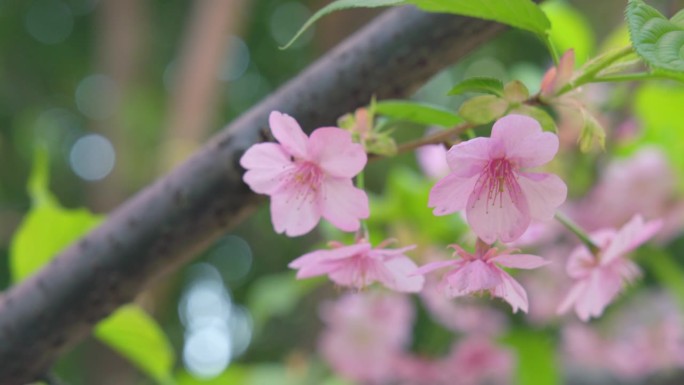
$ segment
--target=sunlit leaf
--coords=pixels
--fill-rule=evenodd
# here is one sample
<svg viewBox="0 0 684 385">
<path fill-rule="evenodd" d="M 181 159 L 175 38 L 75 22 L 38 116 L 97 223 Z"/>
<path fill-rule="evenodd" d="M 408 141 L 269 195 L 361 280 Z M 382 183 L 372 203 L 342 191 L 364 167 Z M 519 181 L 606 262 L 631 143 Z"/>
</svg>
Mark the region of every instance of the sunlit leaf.
<svg viewBox="0 0 684 385">
<path fill-rule="evenodd" d="M 641 143 L 651 143 L 659 145 L 665 152 L 680 174 L 684 172 L 684 122 L 681 118 L 682 110 L 684 103 L 684 88 L 673 84 L 650 82 L 642 85 L 636 90 L 634 100 L 634 114 L 643 128 L 643 133 L 641 137 Z"/>
<path fill-rule="evenodd" d="M 465 101 L 461 106 L 458 113 L 464 119 L 470 123 L 477 124 L 486 124 L 500 117 L 505 113 L 509 106 L 509 102 L 494 95 L 481 95 Z"/>
<path fill-rule="evenodd" d="M 627 7 L 627 21 L 633 45 L 638 54 L 654 69 L 682 74 L 684 73 L 684 27 L 674 22 L 669 20 L 654 8 L 648 5 L 641 0 L 629 0 Z M 681 16 L 677 16 L 678 23 Z"/>
<path fill-rule="evenodd" d="M 134 305 L 128 305 L 119 309 L 109 317 L 98 324 L 94 331 L 96 337 L 125 357 L 160 384 L 173 384 L 171 373 L 174 362 L 174 352 L 172 347 L 157 322 L 140 308 Z"/>
<path fill-rule="evenodd" d="M 104 217 L 95 215 L 84 209 L 66 209 L 60 206 L 55 198 L 48 189 L 48 168 L 47 153 L 38 150 L 28 185 L 28 190 L 32 200 L 32 208 L 23 219 L 12 239 L 10 250 L 9 262 L 11 275 L 14 282 L 19 282 L 30 276 L 50 261 L 59 252 L 101 222 Z"/>
<path fill-rule="evenodd" d="M 177 372 L 175 379 L 176 385 L 221 385 L 244 384 L 249 372 L 248 367 L 242 366 L 235 364 L 231 364 L 224 373 L 222 373 L 218 376 L 206 379 L 204 378 L 198 378 L 185 371 Z"/>
<path fill-rule="evenodd" d="M 550 22 L 540 7 L 530 0 L 408 0 L 405 2 L 413 4 L 426 11 L 435 12 L 451 13 L 478 18 L 495 21 L 532 32 L 546 39 L 546 32 L 550 27 Z"/>
<path fill-rule="evenodd" d="M 547 335 L 541 332 L 533 330 L 529 330 L 518 329 L 512 331 L 502 339 L 502 343 L 509 346 L 515 350 L 517 354 L 517 374 L 515 383 L 518 385 L 549 385 L 560 384 L 560 377 L 556 358 L 554 341 Z"/>
<path fill-rule="evenodd" d="M 559 52 L 564 52 L 570 49 L 574 49 L 575 55 L 576 63 L 581 65 L 592 55 L 595 47 L 595 35 L 590 24 L 584 15 L 576 9 L 567 1 L 556 1 L 546 1 L 542 3 L 541 7 L 551 22 L 551 28 L 549 32 L 549 37 L 554 46 L 558 48 Z"/>
<path fill-rule="evenodd" d="M 395 100 L 384 100 L 377 103 L 375 109 L 376 114 L 420 124 L 427 125 L 436 125 L 444 127 L 452 127 L 464 121 L 454 112 L 444 107 L 418 102 Z"/>
<path fill-rule="evenodd" d="M 291 40 L 279 49 L 286 49 L 292 45 L 305 31 L 321 18 L 331 13 L 345 9 L 356 8 L 370 8 L 383 7 L 403 4 L 405 0 L 338 0 L 322 8 L 309 18 L 303 26 L 302 26 Z"/>
<path fill-rule="evenodd" d="M 499 96 L 503 96 L 503 84 L 501 80 L 495 78 L 483 77 L 472 77 L 461 82 L 454 87 L 449 91 L 448 95 L 455 95 L 468 92 L 485 93 Z"/>
</svg>

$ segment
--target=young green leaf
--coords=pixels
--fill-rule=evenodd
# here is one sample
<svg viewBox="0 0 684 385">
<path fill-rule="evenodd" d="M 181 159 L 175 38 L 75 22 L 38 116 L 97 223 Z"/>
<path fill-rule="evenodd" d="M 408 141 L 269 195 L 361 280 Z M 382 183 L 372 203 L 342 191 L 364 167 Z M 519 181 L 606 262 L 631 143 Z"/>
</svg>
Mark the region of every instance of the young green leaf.
<svg viewBox="0 0 684 385">
<path fill-rule="evenodd" d="M 522 82 L 518 80 L 514 80 L 506 84 L 504 88 L 504 98 L 512 104 L 518 104 L 523 102 L 529 98 L 529 91 L 526 86 Z"/>
<path fill-rule="evenodd" d="M 311 26 L 322 17 L 334 12 L 346 9 L 355 8 L 372 8 L 389 6 L 400 5 L 406 1 L 403 0 L 338 0 L 329 4 L 318 11 L 305 22 L 305 23 L 291 39 L 291 40 L 279 49 L 284 49 L 288 48 Z"/>
<path fill-rule="evenodd" d="M 483 77 L 473 77 L 465 80 L 458 84 L 449 91 L 448 95 L 455 95 L 470 92 L 484 93 L 499 96 L 503 96 L 503 84 L 501 80 L 495 78 Z"/>
<path fill-rule="evenodd" d="M 540 7 L 530 0 L 414 0 L 406 0 L 407 3 L 413 4 L 426 11 L 435 12 L 451 13 L 478 18 L 495 21 L 532 32 L 546 40 L 546 32 L 550 27 L 550 22 Z"/>
<path fill-rule="evenodd" d="M 684 73 L 684 28 L 681 24 L 682 16 L 677 15 L 674 21 L 669 20 L 654 8 L 648 5 L 641 0 L 629 0 L 626 13 L 629 30 L 633 45 L 636 51 L 650 67 L 656 70 L 679 73 Z"/>
<path fill-rule="evenodd" d="M 112 315 L 98 324 L 95 329 L 94 333 L 96 337 L 125 357 L 160 384 L 172 384 L 172 370 L 175 358 L 173 349 L 158 323 L 142 309 L 134 305 L 128 305 L 119 309 Z"/>
<path fill-rule="evenodd" d="M 526 105 L 521 105 L 508 112 L 511 113 L 515 113 L 529 116 L 533 118 L 539 122 L 543 130 L 545 131 L 557 133 L 557 127 L 554 120 L 552 116 L 547 112 L 543 109 L 538 107 Z"/>
<path fill-rule="evenodd" d="M 682 9 L 673 16 L 670 20 L 673 23 L 681 27 L 684 27 L 684 9 Z"/>
<path fill-rule="evenodd" d="M 443 107 L 425 103 L 399 100 L 386 100 L 378 102 L 375 107 L 375 112 L 380 115 L 425 125 L 436 125 L 444 127 L 452 127 L 464 121 L 458 115 L 450 110 Z"/>
<path fill-rule="evenodd" d="M 470 123 L 477 124 L 486 124 L 500 117 L 505 113 L 509 106 L 509 102 L 494 95 L 481 95 L 465 101 L 461 106 L 459 110 L 459 115 L 464 119 Z"/>
</svg>

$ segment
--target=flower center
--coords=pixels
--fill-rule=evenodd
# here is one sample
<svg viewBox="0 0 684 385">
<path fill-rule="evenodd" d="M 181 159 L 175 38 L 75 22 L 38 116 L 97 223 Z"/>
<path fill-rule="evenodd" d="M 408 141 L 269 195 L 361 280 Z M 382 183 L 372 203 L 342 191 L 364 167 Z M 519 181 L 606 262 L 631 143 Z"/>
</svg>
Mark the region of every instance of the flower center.
<svg viewBox="0 0 684 385">
<path fill-rule="evenodd" d="M 514 168 L 510 161 L 505 158 L 498 158 L 488 162 L 483 171 L 477 184 L 479 187 L 478 195 L 487 190 L 487 207 L 496 205 L 498 203 L 499 207 L 503 207 L 503 198 L 507 187 L 510 188 L 516 186 L 516 176 Z"/>
<path fill-rule="evenodd" d="M 324 174 L 320 168 L 315 164 L 311 162 L 307 161 L 298 161 L 297 166 L 294 172 L 293 179 L 295 183 L 301 186 L 307 187 L 316 192 L 321 185 Z"/>
</svg>

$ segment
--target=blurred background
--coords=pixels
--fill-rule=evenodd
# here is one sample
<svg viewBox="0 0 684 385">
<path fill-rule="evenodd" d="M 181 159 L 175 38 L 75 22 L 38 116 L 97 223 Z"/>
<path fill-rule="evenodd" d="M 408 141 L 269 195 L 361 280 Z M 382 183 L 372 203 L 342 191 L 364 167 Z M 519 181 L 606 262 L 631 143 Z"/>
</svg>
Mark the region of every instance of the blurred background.
<svg viewBox="0 0 684 385">
<path fill-rule="evenodd" d="M 13 238 L 32 205 L 26 188 L 38 147 L 46 151 L 49 167 L 49 189 L 66 210 L 83 208 L 102 216 L 196 150 L 208 137 L 309 65 L 312 61 L 381 12 L 377 10 L 347 10 L 322 19 L 286 51 L 278 50 L 325 1 L 265 0 L 34 0 L 22 1 L 0 0 L 0 289 L 12 283 L 10 263 Z M 330 299 L 343 297 L 349 307 L 364 307 L 363 301 L 399 301 L 410 309 L 393 317 L 405 319 L 412 341 L 406 349 L 416 354 L 401 367 L 412 368 L 426 378 L 419 360 L 448 355 L 468 368 L 491 365 L 504 373 L 516 373 L 515 352 L 521 341 L 531 341 L 532 351 L 555 368 L 547 377 L 575 383 L 640 383 L 654 377 L 668 379 L 684 365 L 679 329 L 673 331 L 678 357 L 672 362 L 662 360 L 635 374 L 607 364 L 594 368 L 588 377 L 572 354 L 584 347 L 562 345 L 564 337 L 576 342 L 600 338 L 579 327 L 561 330 L 558 319 L 540 314 L 536 328 L 544 338 L 528 337 L 523 317 L 509 317 L 507 307 L 466 303 L 478 309 L 457 310 L 454 316 L 433 309 L 443 306 L 418 297 L 349 299 L 325 280 L 296 281 L 286 265 L 293 259 L 341 235 L 324 225 L 314 234 L 294 239 L 274 234 L 266 206 L 249 220 L 224 237 L 191 264 L 139 296 L 137 303 L 157 320 L 175 354 L 171 379 L 178 384 L 359 384 L 375 382 L 346 375 L 334 357 L 318 355 L 320 333 L 331 333 L 330 318 L 345 319 Z M 673 85 L 637 86 L 633 84 L 588 91 L 588 100 L 602 112 L 613 136 L 622 140 L 608 153 L 635 160 L 645 143 L 654 144 L 647 159 L 662 159 L 663 178 L 671 182 L 658 197 L 658 205 L 679 200 L 684 141 L 670 133 L 684 130 L 681 123 L 682 89 Z M 432 180 L 423 177 L 414 153 L 370 164 L 366 180 L 373 197 L 371 226 L 379 238 L 397 236 L 405 243 L 433 244 L 440 249 L 462 236 L 465 230 L 459 218 L 433 218 L 425 205 Z M 551 63 L 542 44 L 532 35 L 519 31 L 509 31 L 433 79 L 415 95 L 415 99 L 455 109 L 464 99 L 445 95 L 460 80 L 474 76 L 491 76 L 506 80 L 521 79 L 533 93 Z M 596 52 L 628 43 L 623 20 L 625 0 L 578 0 L 549 2 L 545 7 L 554 24 L 554 42 L 563 50 L 574 47 L 580 64 Z M 120 356 L 100 339 L 90 338 L 61 360 L 54 371 L 66 384 L 155 384 L 139 366 Z M 610 157 L 596 153 L 580 159 L 568 150 L 565 164 L 556 165 L 571 180 L 571 194 L 578 202 L 588 196 L 603 174 L 612 165 Z M 440 321 L 440 315 L 452 320 L 470 314 L 494 324 L 488 338 L 514 347 L 498 353 L 480 353 L 496 362 L 479 362 L 476 353 L 498 348 L 468 340 L 473 326 Z M 425 128 L 397 122 L 399 141 L 422 135 Z M 664 293 L 641 290 L 637 300 L 648 303 L 673 301 Z M 682 1 L 652 1 L 665 13 L 673 14 L 683 6 Z M 473 384 L 511 383 L 516 374 L 505 376 L 471 380 Z M 677 218 L 671 236 L 664 241 L 675 251 L 681 243 Z M 53 228 L 32 235 L 34 243 L 58 230 Z M 415 380 L 408 374 L 396 384 L 438 383 Z M 434 251 L 423 245 L 413 255 L 426 255 Z M 647 125 L 655 127 L 648 135 L 635 135 Z M 459 356 L 459 347 L 471 353 L 468 359 Z M 629 347 L 636 356 L 648 351 Z M 517 334 L 500 330 L 524 330 Z"/>
</svg>

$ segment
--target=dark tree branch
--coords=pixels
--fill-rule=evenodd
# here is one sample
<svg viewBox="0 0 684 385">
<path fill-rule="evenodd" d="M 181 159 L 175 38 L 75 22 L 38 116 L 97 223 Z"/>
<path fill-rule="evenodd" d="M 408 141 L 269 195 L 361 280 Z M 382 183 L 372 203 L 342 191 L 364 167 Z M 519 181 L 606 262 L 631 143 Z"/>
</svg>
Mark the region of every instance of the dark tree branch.
<svg viewBox="0 0 684 385">
<path fill-rule="evenodd" d="M 268 138 L 267 117 L 272 109 L 290 113 L 307 129 L 333 124 L 337 117 L 367 103 L 373 94 L 379 98 L 406 97 L 432 75 L 496 35 L 503 27 L 494 23 L 446 15 L 425 14 L 406 7 L 389 11 L 341 44 L 283 87 L 228 126 L 184 164 L 143 190 L 116 209 L 102 225 L 68 248 L 36 275 L 8 291 L 0 300 L 0 385 L 20 385 L 38 378 L 58 356 L 88 335 L 94 325 L 121 305 L 130 301 L 153 280 L 180 267 L 219 236 L 243 220 L 262 201 L 243 184 L 239 158 L 250 145 Z"/>
</svg>

